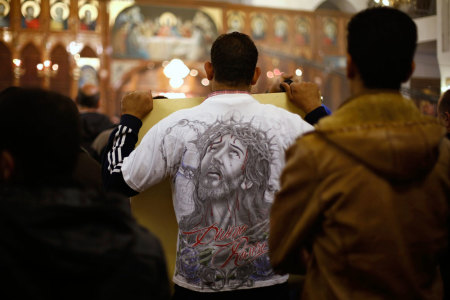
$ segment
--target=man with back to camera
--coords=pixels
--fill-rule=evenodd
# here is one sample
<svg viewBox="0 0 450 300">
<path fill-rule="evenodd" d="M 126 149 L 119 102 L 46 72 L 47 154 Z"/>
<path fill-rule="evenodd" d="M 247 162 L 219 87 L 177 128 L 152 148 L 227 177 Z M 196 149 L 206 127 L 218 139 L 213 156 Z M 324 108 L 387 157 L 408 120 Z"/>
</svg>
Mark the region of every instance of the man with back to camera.
<svg viewBox="0 0 450 300">
<path fill-rule="evenodd" d="M 131 196 L 143 191 L 168 176 L 172 178 L 174 207 L 179 226 L 178 243 L 175 275 L 175 299 L 211 299 L 267 297 L 282 299 L 288 299 L 287 276 L 274 275 L 267 254 L 268 223 L 269 209 L 275 193 L 279 188 L 279 175 L 284 164 L 284 151 L 298 136 L 313 128 L 298 116 L 275 106 L 259 104 L 250 94 L 251 86 L 256 83 L 261 71 L 256 65 L 259 51 L 247 35 L 236 32 L 219 36 L 211 48 L 211 62 L 205 62 L 205 69 L 213 91 L 201 104 L 193 108 L 177 111 L 161 121 L 149 130 L 137 148 L 133 152 L 142 120 L 152 109 L 151 94 L 135 92 L 124 97 L 122 101 L 122 118 L 118 128 L 111 136 L 103 164 L 104 185 L 110 189 L 117 189 Z"/>
<path fill-rule="evenodd" d="M 441 97 L 439 100 L 438 107 L 438 116 L 447 130 L 447 135 L 446 135 L 450 140 L 450 90 L 447 90 Z"/>
<path fill-rule="evenodd" d="M 100 101 L 100 93 L 97 86 L 90 84 L 85 84 L 79 89 L 76 101 L 78 105 L 80 113 L 82 134 L 81 139 L 81 145 L 92 155 L 97 158 L 94 151 L 91 146 L 92 143 L 99 134 L 103 131 L 112 128 L 114 125 L 106 115 L 98 112 Z"/>
<path fill-rule="evenodd" d="M 449 141 L 445 137 L 445 131 L 436 119 L 422 115 L 412 101 L 403 98 L 399 92 L 401 83 L 407 81 L 414 69 L 413 60 L 417 37 L 416 26 L 409 16 L 400 11 L 389 8 L 376 8 L 363 11 L 354 16 L 348 25 L 348 47 L 347 74 L 353 96 L 329 117 L 321 119 L 313 132 L 302 137 L 287 152 L 286 165 L 281 178 L 281 188 L 272 207 L 269 246 L 272 265 L 279 273 L 307 272 L 302 299 L 442 299 L 442 281 L 438 269 L 438 264 L 447 246 L 450 191 Z M 290 96 L 295 97 L 297 87 L 295 83 L 286 87 Z"/>
<path fill-rule="evenodd" d="M 76 106 L 72 100 L 60 94 L 39 89 L 28 89 L 12 87 L 0 92 L 0 127 L 2 131 L 0 142 L 0 280 L 2 284 L 0 299 L 115 299 L 119 297 L 126 299 L 169 299 L 169 284 L 163 250 L 157 238 L 137 224 L 130 211 L 128 201 L 120 195 L 98 193 L 91 190 L 87 191 L 77 186 L 72 177 L 80 148 L 79 115 Z"/>
</svg>

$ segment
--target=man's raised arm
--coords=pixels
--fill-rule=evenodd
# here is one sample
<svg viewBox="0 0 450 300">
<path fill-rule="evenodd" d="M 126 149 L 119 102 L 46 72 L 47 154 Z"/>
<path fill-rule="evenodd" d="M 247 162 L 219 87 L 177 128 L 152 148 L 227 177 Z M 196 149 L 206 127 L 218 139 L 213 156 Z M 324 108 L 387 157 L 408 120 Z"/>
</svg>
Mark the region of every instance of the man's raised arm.
<svg viewBox="0 0 450 300">
<path fill-rule="evenodd" d="M 133 92 L 124 96 L 121 102 L 121 111 L 122 115 L 119 125 L 111 134 L 102 159 L 102 174 L 103 184 L 106 190 L 118 192 L 127 196 L 133 196 L 139 193 L 127 186 L 122 174 L 122 164 L 124 159 L 133 151 L 138 140 L 138 134 L 142 124 L 142 120 L 153 108 L 153 100 L 150 92 Z"/>
</svg>

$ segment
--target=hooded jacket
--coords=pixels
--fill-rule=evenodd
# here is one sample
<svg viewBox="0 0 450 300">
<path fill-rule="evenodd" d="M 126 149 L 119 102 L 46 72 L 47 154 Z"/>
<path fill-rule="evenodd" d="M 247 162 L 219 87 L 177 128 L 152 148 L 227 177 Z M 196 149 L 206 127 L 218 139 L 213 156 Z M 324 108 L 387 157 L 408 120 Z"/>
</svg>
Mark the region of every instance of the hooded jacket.
<svg viewBox="0 0 450 300">
<path fill-rule="evenodd" d="M 434 118 L 423 116 L 410 100 L 404 99 L 400 94 L 380 92 L 360 96 L 349 100 L 334 114 L 321 120 L 314 131 L 299 139 L 287 152 L 287 162 L 281 178 L 281 188 L 272 207 L 269 244 L 271 262 L 275 270 L 281 272 L 300 273 L 307 269 L 302 299 L 442 299 L 442 282 L 438 269 L 438 262 L 447 245 L 450 189 L 449 142 L 445 137 L 445 130 Z"/>
<path fill-rule="evenodd" d="M 1 284 L 0 299 L 169 299 L 170 293 L 164 253 L 157 238 L 139 225 L 132 216 L 127 199 L 114 195 L 102 195 L 95 192 L 86 192 L 71 188 L 33 188 L 0 186 L 0 280 Z"/>
</svg>

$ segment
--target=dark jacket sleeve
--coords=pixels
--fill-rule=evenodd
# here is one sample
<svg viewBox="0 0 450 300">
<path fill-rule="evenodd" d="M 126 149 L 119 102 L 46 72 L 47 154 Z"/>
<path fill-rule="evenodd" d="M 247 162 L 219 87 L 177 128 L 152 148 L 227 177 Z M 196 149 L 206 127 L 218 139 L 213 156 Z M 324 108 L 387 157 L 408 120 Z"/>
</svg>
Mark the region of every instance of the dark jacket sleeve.
<svg viewBox="0 0 450 300">
<path fill-rule="evenodd" d="M 305 115 L 305 121 L 312 125 L 314 125 L 322 118 L 329 115 L 326 110 L 323 106 L 321 106 L 317 108 L 309 113 Z"/>
<path fill-rule="evenodd" d="M 142 125 L 141 120 L 131 115 L 122 115 L 119 126 L 111 133 L 109 140 L 102 157 L 102 179 L 104 188 L 108 191 L 112 191 L 120 193 L 129 197 L 137 195 L 138 193 L 129 187 L 124 180 L 121 168 L 124 158 L 128 157 L 132 151 L 133 151 L 138 140 L 138 133 Z"/>
</svg>

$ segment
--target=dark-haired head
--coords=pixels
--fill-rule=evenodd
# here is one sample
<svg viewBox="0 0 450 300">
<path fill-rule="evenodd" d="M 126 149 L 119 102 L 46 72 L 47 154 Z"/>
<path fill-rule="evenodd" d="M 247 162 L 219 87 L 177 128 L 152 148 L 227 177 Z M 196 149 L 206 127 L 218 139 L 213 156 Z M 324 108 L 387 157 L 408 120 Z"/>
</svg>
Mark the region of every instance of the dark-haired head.
<svg viewBox="0 0 450 300">
<path fill-rule="evenodd" d="M 438 115 L 439 117 L 442 121 L 444 125 L 447 129 L 450 134 L 450 90 L 447 90 L 441 97 L 439 100 L 438 107 Z"/>
<path fill-rule="evenodd" d="M 86 84 L 80 88 L 76 99 L 77 104 L 83 107 L 90 108 L 98 108 L 99 105 L 100 95 L 99 91 L 97 86 L 90 84 Z"/>
<path fill-rule="evenodd" d="M 219 36 L 213 44 L 211 50 L 211 62 L 214 74 L 213 77 L 216 82 L 232 87 L 249 86 L 253 84 L 256 66 L 258 58 L 258 51 L 255 45 L 248 35 L 242 33 L 234 32 Z"/>
<path fill-rule="evenodd" d="M 355 15 L 348 24 L 348 52 L 353 63 L 356 67 L 366 88 L 375 89 L 400 89 L 401 83 L 408 80 L 413 71 L 413 60 L 416 47 L 417 37 L 417 29 L 413 20 L 406 14 L 396 9 L 385 7 L 378 7 L 365 10 Z"/>
<path fill-rule="evenodd" d="M 74 102 L 69 98 L 56 93 L 39 89 L 28 89 L 16 87 L 10 87 L 0 93 L 0 128 L 2 128 L 2 137 L 0 141 L 0 155 L 2 171 L 0 175 L 0 181 L 6 181 L 18 184 L 31 185 L 44 185 L 67 184 L 71 179 L 73 169 L 75 165 L 79 149 L 80 138 L 78 110 Z"/>
</svg>

